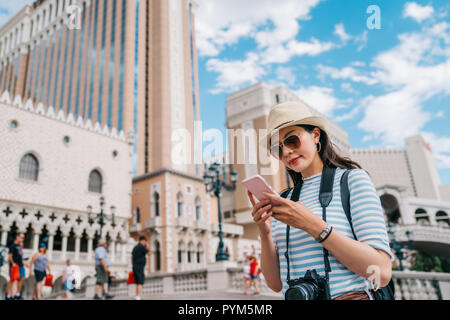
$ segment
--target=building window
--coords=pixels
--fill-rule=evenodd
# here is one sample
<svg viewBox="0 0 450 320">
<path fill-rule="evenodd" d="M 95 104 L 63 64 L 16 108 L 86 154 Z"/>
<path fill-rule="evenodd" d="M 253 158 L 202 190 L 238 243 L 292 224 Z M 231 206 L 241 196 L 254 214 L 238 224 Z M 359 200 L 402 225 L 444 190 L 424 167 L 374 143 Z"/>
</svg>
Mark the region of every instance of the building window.
<svg viewBox="0 0 450 320">
<path fill-rule="evenodd" d="M 27 154 L 21 158 L 20 164 L 19 177 L 22 179 L 37 181 L 38 179 L 39 164 L 37 158 L 31 154 Z"/>
<path fill-rule="evenodd" d="M 18 122 L 16 120 L 12 120 L 10 123 L 10 128 L 12 129 L 16 129 L 18 126 Z"/>
<path fill-rule="evenodd" d="M 415 213 L 416 222 L 421 225 L 429 225 L 430 223 L 429 217 L 426 210 L 420 208 L 416 210 Z"/>
<path fill-rule="evenodd" d="M 102 191 L 102 177 L 99 171 L 97 170 L 92 170 L 89 176 L 89 191 L 92 192 L 101 193 Z"/>
<path fill-rule="evenodd" d="M 197 196 L 195 203 L 196 203 L 195 206 L 195 216 L 196 220 L 200 220 L 202 218 L 201 215 L 201 209 L 202 209 L 201 205 L 201 201 L 200 197 Z"/>
<path fill-rule="evenodd" d="M 178 217 L 182 217 L 183 215 L 183 197 L 182 193 L 178 193 L 177 196 L 177 215 Z"/>
<path fill-rule="evenodd" d="M 160 215 L 160 207 L 159 203 L 160 197 L 158 193 L 156 192 L 155 191 L 153 195 L 154 215 L 155 217 L 159 217 Z"/>
<path fill-rule="evenodd" d="M 155 252 L 155 269 L 156 271 L 160 271 L 161 269 L 161 258 L 160 243 L 157 241 L 154 242 Z"/>
<path fill-rule="evenodd" d="M 436 213 L 436 220 L 438 224 L 439 225 L 445 227 L 449 227 L 450 225 L 450 220 L 448 214 L 444 211 L 441 210 Z"/>
<path fill-rule="evenodd" d="M 180 241 L 178 244 L 178 262 L 179 264 L 183 263 L 183 258 L 185 250 L 185 246 L 183 241 Z"/>
<path fill-rule="evenodd" d="M 140 209 L 139 207 L 136 207 L 134 211 L 134 223 L 136 224 L 141 222 Z"/>
<path fill-rule="evenodd" d="M 203 262 L 203 247 L 201 243 L 199 243 L 197 247 L 197 263 L 199 264 Z"/>
</svg>

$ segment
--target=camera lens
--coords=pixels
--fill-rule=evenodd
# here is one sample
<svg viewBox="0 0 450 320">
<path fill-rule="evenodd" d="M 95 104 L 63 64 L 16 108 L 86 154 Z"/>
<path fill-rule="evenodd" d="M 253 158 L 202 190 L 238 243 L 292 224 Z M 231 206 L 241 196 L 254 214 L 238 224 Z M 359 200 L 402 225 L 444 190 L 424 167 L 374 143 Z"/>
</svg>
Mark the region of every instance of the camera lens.
<svg viewBox="0 0 450 320">
<path fill-rule="evenodd" d="M 316 300 L 319 294 L 319 287 L 314 283 L 302 283 L 304 284 L 294 286 L 288 289 L 285 294 L 285 299 L 288 300 Z"/>
</svg>

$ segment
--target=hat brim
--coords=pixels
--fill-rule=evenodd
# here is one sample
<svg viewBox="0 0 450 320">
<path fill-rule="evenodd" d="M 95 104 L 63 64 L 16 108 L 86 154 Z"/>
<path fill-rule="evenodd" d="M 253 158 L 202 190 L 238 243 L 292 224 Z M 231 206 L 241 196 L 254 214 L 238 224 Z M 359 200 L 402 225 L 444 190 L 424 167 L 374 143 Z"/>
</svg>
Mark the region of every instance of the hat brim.
<svg viewBox="0 0 450 320">
<path fill-rule="evenodd" d="M 324 118 L 322 117 L 316 116 L 312 116 L 299 120 L 294 120 L 283 124 L 278 127 L 277 127 L 270 132 L 266 134 L 266 136 L 260 141 L 265 144 L 266 148 L 270 151 L 270 146 L 271 138 L 281 130 L 288 127 L 292 126 L 301 125 L 309 125 L 317 127 L 319 127 L 321 130 L 326 131 L 326 122 Z"/>
</svg>

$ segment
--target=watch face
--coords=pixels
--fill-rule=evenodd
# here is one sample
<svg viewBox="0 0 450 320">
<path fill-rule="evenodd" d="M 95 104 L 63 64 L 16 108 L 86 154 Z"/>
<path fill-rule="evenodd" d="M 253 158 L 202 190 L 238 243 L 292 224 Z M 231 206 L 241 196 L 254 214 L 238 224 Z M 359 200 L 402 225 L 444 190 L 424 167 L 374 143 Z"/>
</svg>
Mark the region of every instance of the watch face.
<svg viewBox="0 0 450 320">
<path fill-rule="evenodd" d="M 321 235 L 320 233 L 320 238 L 322 238 L 326 236 L 327 235 L 327 231 L 322 231 Z"/>
</svg>

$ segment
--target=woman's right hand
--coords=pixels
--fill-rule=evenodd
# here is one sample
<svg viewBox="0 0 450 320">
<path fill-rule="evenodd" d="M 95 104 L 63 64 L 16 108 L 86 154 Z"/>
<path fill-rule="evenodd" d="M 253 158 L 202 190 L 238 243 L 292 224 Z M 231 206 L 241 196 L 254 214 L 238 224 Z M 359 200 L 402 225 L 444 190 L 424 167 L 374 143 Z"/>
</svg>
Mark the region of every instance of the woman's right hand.
<svg viewBox="0 0 450 320">
<path fill-rule="evenodd" d="M 247 191 L 248 196 L 253 206 L 252 215 L 254 221 L 257 225 L 262 236 L 270 234 L 271 230 L 271 223 L 272 217 L 271 204 L 269 200 L 263 200 L 257 203 L 253 195 L 250 191 Z"/>
</svg>

